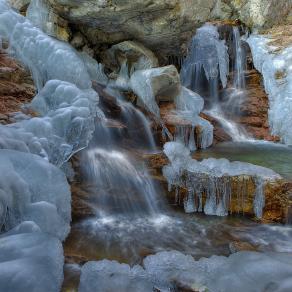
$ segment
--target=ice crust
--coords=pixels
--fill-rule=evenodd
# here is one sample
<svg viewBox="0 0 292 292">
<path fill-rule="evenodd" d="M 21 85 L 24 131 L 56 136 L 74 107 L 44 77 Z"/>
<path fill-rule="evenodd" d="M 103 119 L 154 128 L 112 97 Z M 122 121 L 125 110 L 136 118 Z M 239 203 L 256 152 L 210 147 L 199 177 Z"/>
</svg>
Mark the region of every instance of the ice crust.
<svg viewBox="0 0 292 292">
<path fill-rule="evenodd" d="M 220 159 L 208 158 L 200 162 L 191 158 L 189 151 L 185 146 L 178 142 L 169 142 L 164 145 L 164 152 L 171 162 L 163 168 L 163 176 L 168 180 L 169 190 L 173 187 L 178 191 L 179 186 L 188 189 L 188 194 L 187 198 L 184 202 L 185 211 L 189 213 L 192 212 L 200 212 L 204 211 L 205 214 L 211 215 L 224 216 L 228 215 L 228 209 L 231 192 L 232 177 L 239 176 L 248 176 L 254 178 L 256 186 L 256 190 L 254 196 L 254 211 L 256 216 L 261 218 L 264 205 L 264 188 L 266 180 L 275 180 L 281 178 L 280 175 L 269 169 L 251 164 L 237 161 L 231 162 L 226 159 Z M 203 207 L 202 196 L 206 192 L 206 201 Z"/>
<path fill-rule="evenodd" d="M 269 122 L 272 134 L 280 136 L 283 143 L 290 145 L 292 145 L 292 130 L 291 132 L 292 124 L 292 45 L 282 50 L 278 51 L 276 46 L 268 43 L 274 39 L 267 35 L 262 35 L 252 34 L 247 40 L 252 52 L 253 60 L 256 69 L 262 74 L 264 81 L 264 86 L 269 98 Z"/>
<path fill-rule="evenodd" d="M 158 291 L 176 291 L 182 289 L 198 291 L 227 292 L 241 291 L 246 292 L 270 291 L 287 292 L 292 289 L 292 254 L 283 253 L 238 252 L 227 257 L 221 256 L 214 256 L 196 261 L 189 255 L 185 255 L 177 251 L 166 251 L 151 255 L 146 257 L 143 262 L 143 268 L 140 266 L 135 266 L 131 269 L 128 265 L 106 260 L 95 262 L 89 262 L 82 267 L 81 274 L 81 279 L 79 289 L 80 292 L 99 291 L 113 291 L 118 289 L 120 291 L 155 291 L 155 289 L 161 289 Z"/>
<path fill-rule="evenodd" d="M 92 262 L 88 262 L 82 267 L 81 274 L 80 284 L 79 288 L 79 292 L 90 292 L 94 291 L 99 292 L 107 292 L 118 290 L 122 292 L 135 291 L 144 292 L 153 291 L 154 288 L 159 288 L 161 289 L 145 271 L 140 265 L 136 265 L 131 268 L 128 264 L 121 264 L 115 261 L 103 260 L 104 261 Z M 161 291 L 168 291 L 166 290 L 158 290 Z"/>
</svg>

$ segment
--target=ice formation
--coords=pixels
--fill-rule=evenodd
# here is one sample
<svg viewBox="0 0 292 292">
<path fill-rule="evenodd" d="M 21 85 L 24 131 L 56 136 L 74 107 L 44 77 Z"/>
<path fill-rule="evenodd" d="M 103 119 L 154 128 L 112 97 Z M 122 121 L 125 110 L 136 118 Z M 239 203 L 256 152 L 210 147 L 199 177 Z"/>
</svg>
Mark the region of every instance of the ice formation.
<svg viewBox="0 0 292 292">
<path fill-rule="evenodd" d="M 265 89 L 268 94 L 269 100 L 269 122 L 272 134 L 280 136 L 283 143 L 290 145 L 292 145 L 292 130 L 291 132 L 292 124 L 292 45 L 279 51 L 276 45 L 271 45 L 270 43 L 273 39 L 272 37 L 254 34 L 252 34 L 247 40 L 252 52 L 253 60 L 255 67 L 263 75 Z"/>
<path fill-rule="evenodd" d="M 37 292 L 60 291 L 63 280 L 63 265 L 64 261 L 62 245 L 58 239 L 42 232 L 36 224 L 30 221 L 25 221 L 11 230 L 1 235 L 0 236 L 0 244 L 1 248 L 0 255 L 0 283 L 1 291 L 10 292 L 19 292 L 26 291 Z"/>
<path fill-rule="evenodd" d="M 6 4 L 4 0 L 1 0 L 0 9 L 0 36 L 8 41 L 10 46 L 10 50 L 15 54 L 16 58 L 29 68 L 32 73 L 36 85 L 39 91 L 48 80 L 55 79 L 70 82 L 82 89 L 87 89 L 91 88 L 91 80 L 84 62 L 78 57 L 78 53 L 68 44 L 57 40 L 48 36 L 38 28 L 33 26 L 26 18 L 15 12 Z"/>
<path fill-rule="evenodd" d="M 116 261 L 102 260 L 104 261 L 93 262 L 89 262 L 85 264 L 82 268 L 81 273 L 81 277 L 80 281 L 79 292 L 88 292 L 97 291 L 95 292 L 113 291 L 118 290 L 122 292 L 134 291 L 145 292 L 155 291 L 156 288 L 159 291 L 168 291 L 167 289 L 163 290 L 163 286 L 161 287 L 154 282 L 152 278 L 148 275 L 142 267 L 138 265 L 133 266 L 132 268 L 126 264 L 120 264 Z"/>
<path fill-rule="evenodd" d="M 30 20 L 32 24 L 41 29 L 46 33 L 53 36 L 55 35 L 54 30 L 54 23 L 52 17 L 52 12 L 46 0 L 31 0 L 29 4 L 28 9 L 27 7 L 26 18 Z"/>
<path fill-rule="evenodd" d="M 160 111 L 158 105 L 156 101 L 152 83 L 152 78 L 156 78 L 154 77 L 161 75 L 163 71 L 163 68 L 155 68 L 151 69 L 143 70 L 138 70 L 133 73 L 130 80 L 130 84 L 133 91 L 139 98 L 140 104 L 157 117 L 159 118 L 160 116 Z"/>
<path fill-rule="evenodd" d="M 183 85 L 193 89 L 192 83 L 196 81 L 197 77 L 201 72 L 203 68 L 206 78 L 211 82 L 215 81 L 220 77 L 221 82 L 224 88 L 227 84 L 227 76 L 229 72 L 229 56 L 227 51 L 227 47 L 224 40 L 219 40 L 219 34 L 216 27 L 210 24 L 206 24 L 200 28 L 196 31 L 196 35 L 193 37 L 192 42 L 189 48 L 189 52 L 187 57 L 184 61 L 181 72 L 181 77 Z"/>
<path fill-rule="evenodd" d="M 30 115 L 16 114 L 14 118 L 16 122 L 7 126 L 0 126 L 0 217 L 1 239 L 0 264 L 2 272 L 0 276 L 0 287 L 6 291 L 59 291 L 63 278 L 63 255 L 61 242 L 65 239 L 70 230 L 71 212 L 71 199 L 70 190 L 65 174 L 55 166 L 61 167 L 77 151 L 87 146 L 94 130 L 94 120 L 97 116 L 103 119 L 103 114 L 97 106 L 98 100 L 98 95 L 91 87 L 91 80 L 106 82 L 102 67 L 98 63 L 86 56 L 78 54 L 70 45 L 49 37 L 38 28 L 34 27 L 27 19 L 13 11 L 4 1 L 0 0 L 0 33 L 1 39 L 7 40 L 10 46 L 9 51 L 26 66 L 31 70 L 36 85 L 38 89 L 38 94 L 26 108 Z"/>
<path fill-rule="evenodd" d="M 238 252 L 227 257 L 221 256 L 213 256 L 209 258 L 205 258 L 195 261 L 192 257 L 176 251 L 170 251 L 166 252 L 160 252 L 154 255 L 147 256 L 143 262 L 143 268 L 140 266 L 135 266 L 131 268 L 127 265 L 118 263 L 114 261 L 105 260 L 97 262 L 90 262 L 84 265 L 82 269 L 79 290 L 80 292 L 99 291 L 113 291 L 118 289 L 121 291 L 174 291 L 182 289 L 195 291 L 230 292 L 237 291 L 241 292 L 250 291 L 290 291 L 292 288 L 292 269 L 291 264 L 292 258 L 291 254 L 285 253 Z"/>
<path fill-rule="evenodd" d="M 177 96 L 176 101 L 176 110 L 177 114 L 181 119 L 186 121 L 191 124 L 191 131 L 189 125 L 180 125 L 176 126 L 176 131 L 175 140 L 185 144 L 191 151 L 195 150 L 199 147 L 203 149 L 208 147 L 212 145 L 213 141 L 213 127 L 211 123 L 204 119 L 199 116 L 199 114 L 203 109 L 204 105 L 204 101 L 202 97 L 194 92 L 182 86 L 181 93 Z M 195 142 L 195 128 L 197 133 Z"/>
<path fill-rule="evenodd" d="M 191 158 L 189 151 L 185 146 L 177 142 L 169 142 L 164 145 L 164 152 L 170 160 L 170 164 L 163 167 L 163 174 L 167 180 L 170 188 L 175 187 L 177 193 L 179 186 L 188 189 L 188 195 L 184 202 L 185 212 L 200 212 L 204 211 L 205 214 L 211 215 L 224 216 L 228 215 L 228 209 L 231 195 L 232 177 L 239 176 L 248 176 L 254 178 L 256 186 L 254 197 L 254 211 L 256 216 L 261 217 L 264 204 L 264 188 L 266 180 L 274 180 L 281 177 L 270 169 L 238 161 L 230 162 L 226 159 L 216 159 L 212 158 L 206 159 L 200 162 Z M 206 195 L 205 205 L 203 207 L 203 195 Z"/>
<path fill-rule="evenodd" d="M 1 130 L 9 136 L 6 140 L 5 135 L 1 137 L 1 148 L 5 148 L 12 144 L 20 150 L 19 145 L 20 141 L 14 141 L 13 134 L 17 140 L 22 136 L 26 145 L 25 150 L 29 149 L 32 153 L 39 154 L 54 164 L 60 166 L 75 152 L 87 146 L 94 128 L 94 117 L 98 116 L 102 117 L 102 112 L 97 108 L 98 95 L 91 87 L 91 80 L 103 83 L 107 82 L 101 66 L 94 60 L 84 53 L 78 54 L 70 45 L 49 37 L 23 17 L 10 9 L 5 3 L 1 0 L 0 13 L 0 20 L 1 26 L 0 35 L 9 41 L 10 48 L 17 58 L 31 70 L 39 92 L 30 105 L 30 109 L 37 113 L 38 117 L 19 121 L 11 126 L 12 132 L 7 134 L 7 130 Z M 32 136 L 31 141 L 27 138 Z"/>
<path fill-rule="evenodd" d="M 228 257 L 218 256 L 214 256 L 196 261 L 191 257 L 175 251 L 161 252 L 157 254 L 146 257 L 143 262 L 143 266 L 148 274 L 155 278 L 159 277 L 160 281 L 170 281 L 176 283 L 182 288 L 198 291 L 207 291 L 218 292 L 222 291 L 229 292 L 237 291 L 241 292 L 250 291 L 276 291 L 281 292 L 292 290 L 292 265 L 291 267 L 292 258 L 291 254 L 285 253 L 269 253 L 247 252 L 240 252 L 233 254 Z"/>
<path fill-rule="evenodd" d="M 71 199 L 69 186 L 63 172 L 40 157 L 29 153 L 23 153 L 13 150 L 0 150 L 0 170 L 1 174 L 0 183 L 0 200 L 1 198 L 0 217 L 1 229 L 7 231 L 23 221 L 33 221 L 40 227 L 42 231 L 63 240 L 67 235 L 70 229 L 71 213 Z M 51 221 L 54 220 L 54 225 Z"/>
</svg>

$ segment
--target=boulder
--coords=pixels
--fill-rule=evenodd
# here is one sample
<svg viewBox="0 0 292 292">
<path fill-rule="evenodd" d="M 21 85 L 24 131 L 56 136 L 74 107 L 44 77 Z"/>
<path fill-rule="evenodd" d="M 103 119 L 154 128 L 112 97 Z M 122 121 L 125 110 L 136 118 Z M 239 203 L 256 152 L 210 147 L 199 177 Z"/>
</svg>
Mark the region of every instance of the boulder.
<svg viewBox="0 0 292 292">
<path fill-rule="evenodd" d="M 180 92 L 181 87 L 180 82 L 180 78 L 177 69 L 172 65 L 168 66 L 151 69 L 143 70 L 139 70 L 133 73 L 130 80 L 131 86 L 133 90 L 138 96 L 142 102 L 147 103 L 147 95 L 155 98 L 156 102 L 167 101 L 174 101 L 176 97 Z M 140 86 L 145 87 L 140 89 Z"/>
<path fill-rule="evenodd" d="M 113 45 L 110 49 L 106 51 L 105 55 L 104 62 L 107 66 L 115 71 L 120 68 L 125 61 L 128 65 L 130 71 L 134 70 L 138 70 L 149 69 L 154 67 L 158 67 L 158 60 L 152 51 L 148 49 L 140 43 L 135 41 L 126 41 Z"/>
</svg>

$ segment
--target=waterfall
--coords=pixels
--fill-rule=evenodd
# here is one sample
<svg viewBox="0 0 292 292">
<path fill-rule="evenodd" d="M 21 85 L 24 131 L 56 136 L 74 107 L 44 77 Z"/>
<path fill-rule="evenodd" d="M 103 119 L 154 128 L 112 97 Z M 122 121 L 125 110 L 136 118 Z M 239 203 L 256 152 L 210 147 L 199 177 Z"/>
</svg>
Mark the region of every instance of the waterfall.
<svg viewBox="0 0 292 292">
<path fill-rule="evenodd" d="M 91 193 L 89 203 L 95 212 L 98 218 L 122 215 L 127 217 L 130 216 L 153 215 L 162 210 L 159 204 L 158 192 L 154 184 L 142 162 L 137 159 L 142 153 L 155 151 L 155 144 L 151 132 L 148 121 L 144 115 L 130 104 L 122 100 L 116 100 L 117 104 L 120 108 L 120 113 L 115 117 L 111 118 L 105 118 L 101 123 L 97 124 L 92 140 L 88 148 L 83 153 L 81 157 L 81 162 L 85 179 L 91 186 Z"/>
<path fill-rule="evenodd" d="M 241 40 L 239 28 L 235 25 L 233 28 L 233 46 L 235 49 L 235 75 L 233 83 L 233 86 L 237 89 L 245 89 L 245 85 L 244 66 L 244 62 L 245 58 L 244 51 L 241 44 Z"/>
<path fill-rule="evenodd" d="M 181 78 L 182 84 L 199 94 L 204 96 L 208 95 L 212 103 L 217 103 L 218 101 L 219 79 L 224 89 L 227 85 L 227 78 L 229 70 L 229 61 L 228 50 L 224 40 L 220 40 L 217 27 L 209 24 L 206 24 L 198 29 L 195 36 L 194 36 L 190 45 L 188 54 L 183 63 L 181 71 Z M 206 80 L 208 85 L 207 92 L 206 91 Z"/>
<path fill-rule="evenodd" d="M 240 114 L 240 106 L 245 98 L 245 61 L 246 57 L 241 42 L 240 32 L 238 27 L 232 27 L 232 42 L 230 51 L 234 53 L 233 64 L 233 87 L 228 83 L 229 67 L 229 61 L 228 48 L 224 40 L 220 40 L 217 26 L 206 24 L 198 30 L 192 40 L 188 54 L 183 64 L 181 72 L 181 78 L 183 85 L 189 88 L 203 96 L 205 101 L 205 112 L 217 119 L 222 126 L 232 139 L 234 141 L 243 141 L 252 140 L 244 128 L 239 125 L 232 119 Z"/>
</svg>

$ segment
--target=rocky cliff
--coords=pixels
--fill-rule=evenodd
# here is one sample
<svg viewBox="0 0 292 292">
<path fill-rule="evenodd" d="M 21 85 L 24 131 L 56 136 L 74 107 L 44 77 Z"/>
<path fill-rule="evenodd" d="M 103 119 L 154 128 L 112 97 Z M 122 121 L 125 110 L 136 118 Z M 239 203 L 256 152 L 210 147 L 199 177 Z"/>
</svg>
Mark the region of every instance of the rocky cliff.
<svg viewBox="0 0 292 292">
<path fill-rule="evenodd" d="M 138 40 L 161 57 L 172 56 L 179 56 L 185 53 L 187 43 L 197 27 L 208 21 L 220 20 L 234 20 L 239 19 L 249 27 L 258 28 L 266 28 L 278 24 L 291 22 L 292 0 L 176 0 L 163 0 L 151 1 L 139 0 L 135 1 L 127 0 L 123 1 L 117 0 L 88 0 L 84 1 L 60 0 L 48 0 L 48 5 L 51 10 L 51 21 L 60 25 L 64 28 L 64 19 L 72 36 L 78 32 L 78 44 L 85 45 L 87 41 L 97 50 L 107 45 L 111 45 L 126 40 Z M 16 8 L 24 10 L 29 0 L 9 0 Z M 66 39 L 70 35 L 62 29 L 58 37 Z"/>
</svg>

